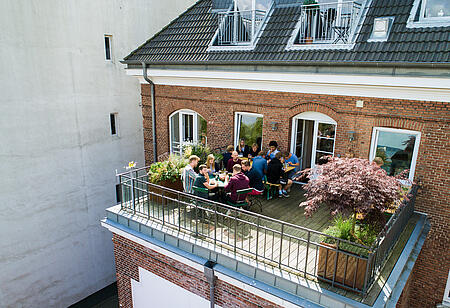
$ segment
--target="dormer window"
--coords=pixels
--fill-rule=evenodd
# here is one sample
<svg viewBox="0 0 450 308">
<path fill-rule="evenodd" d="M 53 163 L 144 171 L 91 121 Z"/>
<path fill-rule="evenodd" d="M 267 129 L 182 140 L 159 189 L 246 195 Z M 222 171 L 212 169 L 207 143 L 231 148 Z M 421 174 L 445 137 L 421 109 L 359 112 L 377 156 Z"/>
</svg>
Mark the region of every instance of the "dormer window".
<svg viewBox="0 0 450 308">
<path fill-rule="evenodd" d="M 357 24 L 359 14 L 361 10 L 361 3 L 351 0 L 347 1 L 341 0 L 304 0 L 301 9 L 300 19 L 297 25 L 296 34 L 291 46 L 297 45 L 306 47 L 313 46 L 317 47 L 320 46 L 347 45 L 353 43 L 353 34 Z"/>
<path fill-rule="evenodd" d="M 218 30 L 213 42 L 212 46 L 230 46 L 243 47 L 253 46 L 259 31 L 265 19 L 270 6 L 273 2 L 270 0 L 234 0 L 227 11 L 221 11 L 217 9 L 218 21 Z M 224 2 L 216 1 L 223 6 Z M 221 6 L 218 3 L 217 8 Z"/>
<path fill-rule="evenodd" d="M 407 26 L 408 28 L 431 27 L 445 27 L 450 26 L 450 0 L 415 0 L 413 7 L 409 16 Z"/>
</svg>

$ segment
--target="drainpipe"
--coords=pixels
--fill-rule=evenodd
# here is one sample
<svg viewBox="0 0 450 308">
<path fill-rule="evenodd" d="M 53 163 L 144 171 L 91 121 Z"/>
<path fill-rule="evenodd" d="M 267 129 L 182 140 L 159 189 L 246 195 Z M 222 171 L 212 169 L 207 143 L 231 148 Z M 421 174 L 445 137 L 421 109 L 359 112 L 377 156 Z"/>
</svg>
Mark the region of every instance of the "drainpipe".
<svg viewBox="0 0 450 308">
<path fill-rule="evenodd" d="M 210 308 L 214 308 L 215 306 L 215 300 L 214 296 L 215 290 L 215 281 L 217 277 L 214 276 L 214 271 L 213 267 L 217 264 L 211 261 L 207 261 L 204 265 L 204 274 L 210 286 Z"/>
<path fill-rule="evenodd" d="M 151 95 L 152 115 L 152 130 L 153 150 L 153 162 L 157 162 L 157 151 L 156 130 L 156 121 L 155 100 L 155 86 L 152 80 L 149 79 L 147 75 L 147 65 L 143 62 L 142 61 L 143 73 L 143 78 L 150 84 L 151 90 Z"/>
</svg>

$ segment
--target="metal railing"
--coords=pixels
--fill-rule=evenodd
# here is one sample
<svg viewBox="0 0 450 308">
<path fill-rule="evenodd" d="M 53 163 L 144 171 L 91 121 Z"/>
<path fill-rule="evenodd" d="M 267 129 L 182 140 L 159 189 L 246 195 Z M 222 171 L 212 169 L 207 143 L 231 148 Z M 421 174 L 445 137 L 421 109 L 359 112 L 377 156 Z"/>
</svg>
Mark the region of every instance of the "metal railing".
<svg viewBox="0 0 450 308">
<path fill-rule="evenodd" d="M 302 9 L 300 19 L 300 26 L 297 44 L 347 44 L 351 43 L 352 30 L 356 22 L 362 5 L 355 1 L 344 1 L 342 2 L 302 5 Z"/>
<path fill-rule="evenodd" d="M 266 12 L 261 10 L 244 10 L 242 11 L 236 10 L 218 13 L 218 21 L 219 27 L 217 41 L 219 46 L 248 45 L 252 43 L 259 28 L 266 15 Z"/>
<path fill-rule="evenodd" d="M 398 237 L 414 211 L 414 197 L 404 203 L 390 219 L 386 231 L 381 234 L 373 246 L 369 247 L 333 237 L 320 232 L 226 205 L 148 182 L 147 173 L 148 166 L 117 175 L 120 182 L 122 194 L 121 209 L 157 222 L 176 231 L 196 237 L 237 254 L 310 278 L 314 278 L 360 293 L 364 295 L 375 279 L 388 256 Z"/>
</svg>

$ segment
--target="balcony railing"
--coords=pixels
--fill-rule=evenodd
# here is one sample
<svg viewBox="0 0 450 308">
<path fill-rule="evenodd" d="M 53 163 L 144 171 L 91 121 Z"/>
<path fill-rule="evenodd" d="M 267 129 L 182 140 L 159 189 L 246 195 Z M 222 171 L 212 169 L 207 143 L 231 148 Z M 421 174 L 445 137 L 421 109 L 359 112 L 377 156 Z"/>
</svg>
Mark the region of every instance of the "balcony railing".
<svg viewBox="0 0 450 308">
<path fill-rule="evenodd" d="M 148 166 L 127 172 L 118 174 L 122 194 L 121 205 L 122 210 L 158 223 L 175 231 L 198 238 L 234 253 L 311 279 L 317 279 L 364 295 L 376 279 L 396 242 L 414 212 L 414 206 L 417 187 L 413 186 L 411 191 L 412 197 L 404 200 L 390 219 L 372 247 L 369 247 L 333 237 L 317 231 L 223 204 L 201 198 L 165 187 L 149 183 L 147 175 Z"/>
<path fill-rule="evenodd" d="M 300 20 L 300 28 L 299 28 L 297 44 L 347 44 L 351 43 L 352 30 L 357 22 L 357 18 L 361 9 L 361 4 L 355 1 L 342 1 L 344 2 L 326 3 L 306 5 L 302 5 Z"/>
<path fill-rule="evenodd" d="M 222 12 L 218 12 L 218 21 L 219 27 L 217 41 L 217 45 L 222 46 L 251 45 L 266 15 L 266 11 L 256 10 L 250 10 L 244 11 L 234 10 L 236 11 Z"/>
</svg>

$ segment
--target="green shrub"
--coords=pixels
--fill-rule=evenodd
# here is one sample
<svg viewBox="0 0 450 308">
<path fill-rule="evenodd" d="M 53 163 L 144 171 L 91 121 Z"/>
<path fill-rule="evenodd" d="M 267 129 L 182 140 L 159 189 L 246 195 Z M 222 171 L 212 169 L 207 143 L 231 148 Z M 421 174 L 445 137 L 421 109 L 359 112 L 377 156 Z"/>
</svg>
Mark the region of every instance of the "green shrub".
<svg viewBox="0 0 450 308">
<path fill-rule="evenodd" d="M 176 155 L 171 155 L 167 160 L 160 162 L 153 163 L 150 167 L 148 172 L 149 182 L 151 183 L 158 184 L 164 181 L 169 181 L 174 182 L 181 177 L 182 169 L 189 163 L 186 159 L 180 156 Z"/>
</svg>

